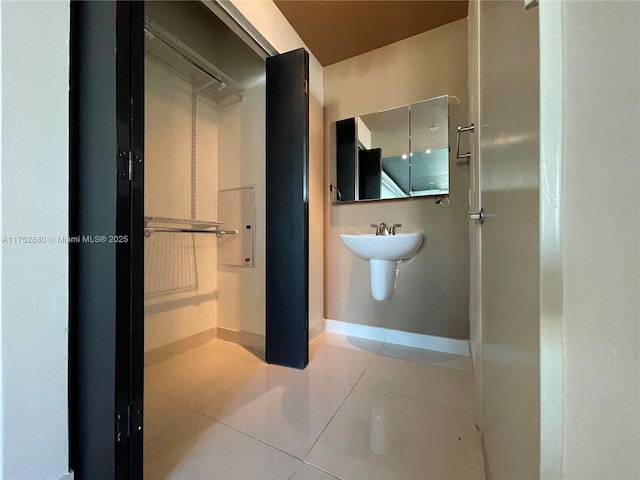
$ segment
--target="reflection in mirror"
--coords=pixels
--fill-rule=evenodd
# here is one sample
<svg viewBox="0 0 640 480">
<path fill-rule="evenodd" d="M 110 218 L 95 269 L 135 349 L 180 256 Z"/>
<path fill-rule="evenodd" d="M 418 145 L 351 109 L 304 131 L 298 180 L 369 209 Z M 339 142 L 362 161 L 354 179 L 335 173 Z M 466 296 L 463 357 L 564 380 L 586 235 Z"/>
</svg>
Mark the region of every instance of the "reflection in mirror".
<svg viewBox="0 0 640 480">
<path fill-rule="evenodd" d="M 331 125 L 332 162 L 331 181 L 334 202 L 340 202 L 401 198 L 412 196 L 439 195 L 449 194 L 449 137 L 448 96 L 442 96 L 407 106 L 338 121 Z"/>
<path fill-rule="evenodd" d="M 409 164 L 409 107 L 401 107 L 391 110 L 360 116 L 358 122 L 358 174 L 360 186 L 366 186 L 365 190 L 360 192 L 359 200 L 383 199 L 405 197 L 409 196 L 409 177 L 401 172 L 408 172 Z"/>
<path fill-rule="evenodd" d="M 411 105 L 411 170 L 411 196 L 449 194 L 449 133 L 448 96 L 443 96 Z"/>
<path fill-rule="evenodd" d="M 334 168 L 337 179 L 335 183 L 337 186 L 337 199 L 340 201 L 352 201 L 356 200 L 356 191 L 355 187 L 357 147 L 355 140 L 357 138 L 355 117 L 336 122 L 335 127 L 332 131 L 336 140 L 331 142 L 335 145 L 335 159 Z"/>
</svg>

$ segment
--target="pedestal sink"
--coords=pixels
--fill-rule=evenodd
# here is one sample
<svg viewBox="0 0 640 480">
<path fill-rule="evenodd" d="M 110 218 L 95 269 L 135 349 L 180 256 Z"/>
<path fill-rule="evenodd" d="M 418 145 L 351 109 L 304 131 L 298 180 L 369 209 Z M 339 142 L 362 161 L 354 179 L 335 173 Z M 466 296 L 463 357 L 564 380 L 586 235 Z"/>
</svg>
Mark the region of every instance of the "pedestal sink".
<svg viewBox="0 0 640 480">
<path fill-rule="evenodd" d="M 355 255 L 370 262 L 371 291 L 374 298 L 379 301 L 387 300 L 393 297 L 395 289 L 396 272 L 398 261 L 412 258 L 418 251 L 423 241 L 423 233 L 401 233 L 393 235 L 384 235 L 366 234 L 354 235 L 340 234 L 341 239 L 345 246 Z"/>
</svg>

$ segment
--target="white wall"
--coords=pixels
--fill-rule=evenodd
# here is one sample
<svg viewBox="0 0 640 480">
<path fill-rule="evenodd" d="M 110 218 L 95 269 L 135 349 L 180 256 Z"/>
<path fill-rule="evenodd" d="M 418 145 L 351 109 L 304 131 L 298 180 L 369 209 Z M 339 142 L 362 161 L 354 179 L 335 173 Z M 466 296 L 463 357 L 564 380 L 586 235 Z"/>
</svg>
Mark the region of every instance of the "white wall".
<svg viewBox="0 0 640 480">
<path fill-rule="evenodd" d="M 450 209 L 435 205 L 434 197 L 356 204 L 329 205 L 329 130 L 331 122 L 345 118 L 380 111 L 446 94 L 458 96 L 462 105 L 458 108 L 454 99 L 450 106 L 450 143 L 455 153 L 455 128 L 467 123 L 467 20 L 463 19 L 441 27 L 329 66 L 324 71 L 326 152 L 325 169 L 325 226 L 326 316 L 331 319 L 453 338 L 467 339 L 469 334 L 468 305 L 468 167 L 450 159 Z M 370 224 L 384 221 L 388 224 L 401 223 L 400 231 L 423 231 L 427 242 L 413 260 L 401 264 L 395 295 L 390 301 L 378 302 L 371 297 L 368 262 L 353 256 L 339 240 L 339 233 L 367 233 L 371 231 Z"/>
<path fill-rule="evenodd" d="M 217 262 L 217 240 L 214 236 L 155 233 L 145 239 L 145 352 L 212 329 L 216 326 L 217 278 L 215 267 Z M 191 84 L 151 58 L 145 60 L 145 215 L 189 219 L 191 214 L 192 89 Z M 198 219 L 215 220 L 217 216 L 217 132 L 218 114 L 216 104 L 199 95 L 196 110 L 196 215 Z"/>
<path fill-rule="evenodd" d="M 2 329 L 2 438 L 2 479 L 58 479 L 68 471 L 68 405 L 67 401 L 68 345 L 68 246 L 48 239 L 68 235 L 68 213 L 69 35 L 69 2 L 2 2 L 0 6 L 1 18 L 2 74 L 1 193 L 1 226 L 3 239 L 19 235 L 45 237 L 46 244 L 20 244 L 2 243 L 2 286 L 1 307 Z"/>
<path fill-rule="evenodd" d="M 562 330 L 564 351 L 563 440 L 562 478 L 581 478 L 600 479 L 640 477 L 640 215 L 640 33 L 640 3 L 620 1 L 563 2 L 562 14 L 564 71 L 563 78 L 564 105 L 562 185 L 562 248 L 564 289 Z"/>
<path fill-rule="evenodd" d="M 309 327 L 312 328 L 323 321 L 324 313 L 324 273 L 323 218 L 323 109 L 323 70 L 320 64 L 271 0 L 231 0 L 233 4 L 242 14 L 279 52 L 284 53 L 302 47 L 309 51 L 309 206 Z"/>
<path fill-rule="evenodd" d="M 265 335 L 266 254 L 266 127 L 265 123 L 266 101 L 266 88 L 265 65 L 261 59 L 254 75 L 246 83 L 246 99 L 220 109 L 218 164 L 219 178 L 218 186 L 220 190 L 253 185 L 256 211 L 256 219 L 252 229 L 255 236 L 254 267 L 218 266 L 219 301 L 218 306 L 218 327 L 251 333 L 261 336 Z M 230 54 L 231 61 L 235 58 Z"/>
</svg>

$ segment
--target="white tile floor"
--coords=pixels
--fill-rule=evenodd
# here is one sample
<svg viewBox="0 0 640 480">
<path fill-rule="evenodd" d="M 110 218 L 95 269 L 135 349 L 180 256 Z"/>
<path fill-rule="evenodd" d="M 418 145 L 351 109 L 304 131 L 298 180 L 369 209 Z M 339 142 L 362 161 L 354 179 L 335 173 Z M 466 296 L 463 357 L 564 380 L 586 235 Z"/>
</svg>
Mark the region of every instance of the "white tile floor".
<svg viewBox="0 0 640 480">
<path fill-rule="evenodd" d="M 311 343 L 309 367 L 304 371 L 268 365 L 241 346 L 217 340 L 146 369 L 145 412 L 145 476 L 146 480 L 173 479 L 313 480 L 320 479 L 368 480 L 485 479 L 480 437 L 474 425 L 472 410 L 473 375 L 469 358 L 325 333 Z"/>
</svg>

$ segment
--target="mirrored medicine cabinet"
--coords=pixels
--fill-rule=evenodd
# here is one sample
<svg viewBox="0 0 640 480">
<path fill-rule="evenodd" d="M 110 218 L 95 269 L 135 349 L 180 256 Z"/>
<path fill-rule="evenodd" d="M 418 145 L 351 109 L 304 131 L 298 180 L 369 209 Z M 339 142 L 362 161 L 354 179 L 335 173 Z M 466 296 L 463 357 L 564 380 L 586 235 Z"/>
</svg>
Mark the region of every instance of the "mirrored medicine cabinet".
<svg viewBox="0 0 640 480">
<path fill-rule="evenodd" d="M 331 162 L 331 197 L 333 203 L 382 200 L 413 197 L 447 195 L 449 191 L 449 96 L 444 95 L 409 105 L 332 122 L 330 128 Z"/>
</svg>

